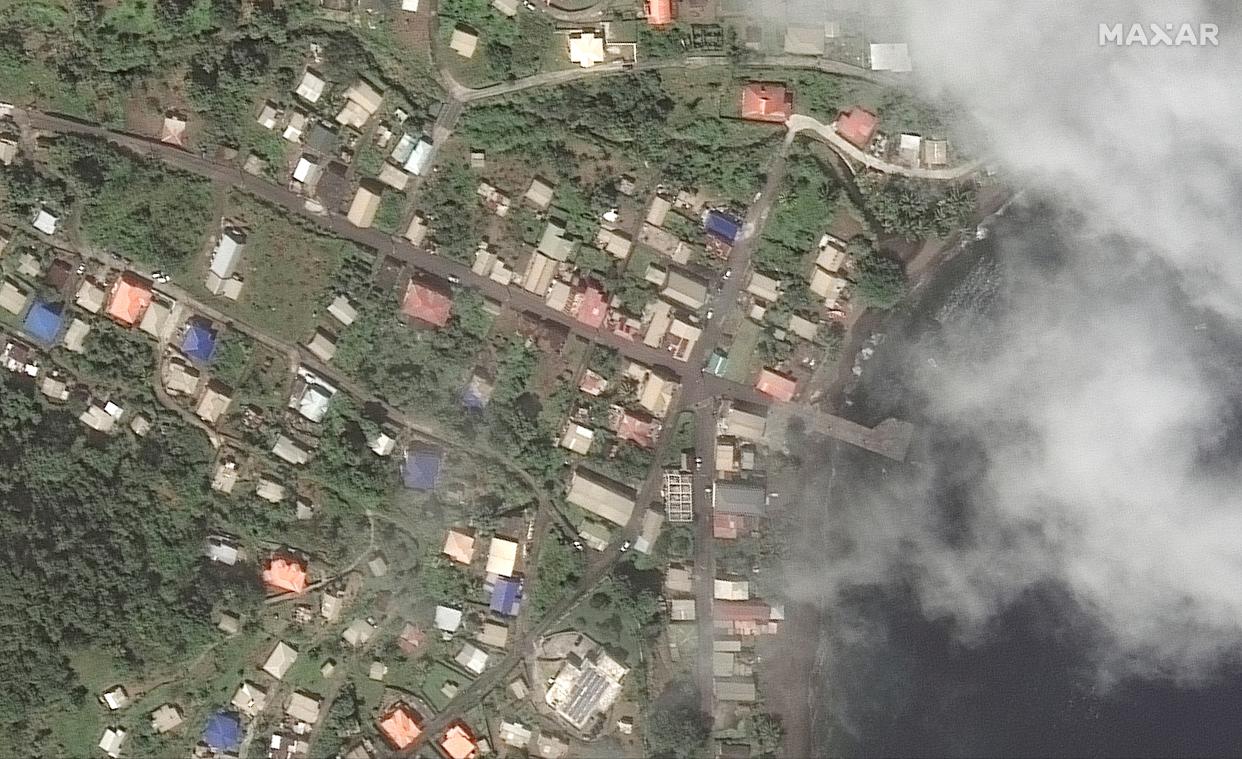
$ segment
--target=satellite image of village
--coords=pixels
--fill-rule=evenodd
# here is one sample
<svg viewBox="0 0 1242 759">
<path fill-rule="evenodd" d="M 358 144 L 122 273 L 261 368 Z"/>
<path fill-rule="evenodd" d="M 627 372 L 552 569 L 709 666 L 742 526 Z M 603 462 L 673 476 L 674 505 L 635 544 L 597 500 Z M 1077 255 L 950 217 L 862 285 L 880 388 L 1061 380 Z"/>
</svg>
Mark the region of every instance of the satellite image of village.
<svg viewBox="0 0 1242 759">
<path fill-rule="evenodd" d="M 1242 300 L 1239 55 L 1229 4 L 815 0 L 0 0 L 0 757 L 235 759 L 525 758 L 562 759 L 884 756 L 1241 756 L 1242 746 Z"/>
</svg>

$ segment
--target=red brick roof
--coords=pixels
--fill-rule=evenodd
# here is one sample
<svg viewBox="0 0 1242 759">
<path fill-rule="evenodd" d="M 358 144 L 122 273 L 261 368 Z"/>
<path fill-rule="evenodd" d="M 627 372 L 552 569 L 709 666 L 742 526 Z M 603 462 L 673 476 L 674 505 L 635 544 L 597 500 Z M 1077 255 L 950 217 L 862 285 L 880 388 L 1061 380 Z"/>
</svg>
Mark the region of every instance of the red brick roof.
<svg viewBox="0 0 1242 759">
<path fill-rule="evenodd" d="M 658 428 L 655 421 L 642 415 L 636 415 L 624 411 L 618 423 L 616 433 L 620 439 L 627 440 L 645 448 L 653 448 L 655 435 Z"/>
<path fill-rule="evenodd" d="M 777 373 L 769 369 L 763 369 L 755 386 L 759 392 L 780 401 L 791 401 L 796 392 L 797 384 L 793 379 Z"/>
<path fill-rule="evenodd" d="M 771 608 L 766 602 L 759 600 L 752 600 L 742 602 L 722 601 L 714 603 L 712 607 L 712 615 L 715 620 L 725 622 L 766 622 L 770 619 Z"/>
<path fill-rule="evenodd" d="M 652 26 L 659 26 L 671 23 L 673 19 L 673 0 L 646 0 L 646 13 L 648 24 Z"/>
<path fill-rule="evenodd" d="M 782 84 L 753 82 L 744 87 L 742 93 L 742 117 L 746 119 L 781 123 L 787 120 L 793 109 L 793 96 Z"/>
<path fill-rule="evenodd" d="M 861 149 L 865 149 L 868 145 L 878 126 L 878 118 L 875 114 L 856 106 L 841 113 L 837 120 L 835 127 L 837 133 L 852 144 Z"/>
<path fill-rule="evenodd" d="M 597 328 L 602 325 L 607 313 L 607 300 L 601 291 L 592 286 L 585 289 L 574 317 L 581 323 L 592 328 Z"/>
<path fill-rule="evenodd" d="M 449 322 L 452 304 L 452 299 L 450 295 L 430 287 L 411 280 L 408 286 L 401 308 L 402 313 L 438 327 L 443 327 Z"/>
</svg>

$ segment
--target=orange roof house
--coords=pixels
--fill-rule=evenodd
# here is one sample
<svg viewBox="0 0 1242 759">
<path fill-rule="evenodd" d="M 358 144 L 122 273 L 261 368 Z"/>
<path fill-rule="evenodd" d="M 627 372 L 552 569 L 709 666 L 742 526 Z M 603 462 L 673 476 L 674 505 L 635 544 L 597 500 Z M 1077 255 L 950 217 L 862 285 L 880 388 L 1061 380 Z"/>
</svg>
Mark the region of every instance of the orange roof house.
<svg viewBox="0 0 1242 759">
<path fill-rule="evenodd" d="M 793 96 L 784 85 L 764 82 L 752 82 L 744 87 L 742 93 L 742 117 L 745 119 L 781 123 L 786 122 L 793 110 Z"/>
<path fill-rule="evenodd" d="M 307 573 L 305 568 L 299 561 L 283 558 L 273 558 L 261 575 L 264 583 L 269 587 L 288 592 L 300 593 L 304 592 L 307 586 Z"/>
<path fill-rule="evenodd" d="M 398 750 L 403 749 L 413 743 L 423 732 L 420 726 L 421 718 L 413 709 L 403 702 L 398 702 L 379 722 L 380 731 L 392 747 Z"/>
<path fill-rule="evenodd" d="M 673 0 L 645 0 L 645 14 L 649 25 L 654 26 L 661 26 L 666 25 L 672 22 L 674 14 L 673 7 Z"/>
<path fill-rule="evenodd" d="M 140 322 L 152 300 L 152 287 L 150 282 L 131 272 L 124 272 L 112 286 L 107 313 L 113 319 L 126 326 L 133 326 Z"/>
<path fill-rule="evenodd" d="M 462 724 L 456 723 L 448 731 L 439 744 L 452 759 L 471 759 L 477 755 L 478 747 L 471 735 Z"/>
<path fill-rule="evenodd" d="M 411 280 L 408 286 L 401 308 L 402 313 L 414 318 L 438 327 L 446 326 L 451 314 L 452 300 L 450 295 L 428 286 Z"/>
<path fill-rule="evenodd" d="M 769 369 L 762 369 L 755 387 L 759 392 L 780 401 L 791 401 L 796 392 L 797 384 L 795 380 Z"/>
<path fill-rule="evenodd" d="M 842 112 L 835 123 L 835 131 L 842 137 L 852 144 L 860 149 L 866 149 L 870 142 L 878 126 L 878 118 L 875 114 L 860 107 L 856 106 L 848 110 Z"/>
<path fill-rule="evenodd" d="M 469 565 L 473 559 L 475 543 L 475 538 L 470 534 L 456 530 L 450 530 L 447 535 L 442 553 L 458 563 Z"/>
</svg>

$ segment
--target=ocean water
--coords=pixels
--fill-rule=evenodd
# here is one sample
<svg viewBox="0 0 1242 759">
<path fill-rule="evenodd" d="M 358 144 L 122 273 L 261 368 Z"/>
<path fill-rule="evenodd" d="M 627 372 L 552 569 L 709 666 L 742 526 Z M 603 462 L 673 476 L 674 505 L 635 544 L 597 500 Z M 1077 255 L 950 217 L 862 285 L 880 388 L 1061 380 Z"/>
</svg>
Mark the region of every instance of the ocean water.
<svg viewBox="0 0 1242 759">
<path fill-rule="evenodd" d="M 884 584 L 860 586 L 818 611 L 817 640 L 799 643 L 817 648 L 808 707 L 813 756 L 1242 756 L 1242 667 L 1236 662 L 1222 664 L 1216 680 L 1191 689 L 1166 680 L 1134 680 L 1098 687 L 1091 654 L 1100 632 L 1064 588 L 1051 585 L 1033 588 L 997 616 L 969 644 L 961 641 L 948 620 L 927 620 L 910 585 L 898 575 Z M 985 343 L 987 321 L 1002 308 L 1005 271 L 998 242 L 1010 235 L 1037 235 L 1054 226 L 1044 210 L 1018 210 L 995 223 L 992 235 L 951 262 L 921 296 L 918 307 L 896 320 L 878 342 L 859 386 L 850 394 L 852 414 L 873 422 L 892 414 L 919 419 L 919 392 L 907 383 L 909 362 L 934 357 L 939 331 L 951 319 L 971 318 Z M 861 492 L 891 478 L 924 476 L 929 471 L 951 473 L 937 477 L 931 498 L 943 514 L 947 540 L 952 541 L 957 510 L 969 508 L 971 477 L 980 470 L 983 452 L 948 429 L 925 429 L 913 464 L 898 465 L 841 444 L 824 444 L 806 452 L 806 470 L 813 472 L 801 497 L 822 511 L 822 526 L 808 530 L 794 552 L 804 561 L 832 562 L 834 550 L 850 550 L 833 525 L 846 522 Z M 1057 255 L 1055 235 L 1049 232 L 1045 248 L 1052 259 Z"/>
</svg>

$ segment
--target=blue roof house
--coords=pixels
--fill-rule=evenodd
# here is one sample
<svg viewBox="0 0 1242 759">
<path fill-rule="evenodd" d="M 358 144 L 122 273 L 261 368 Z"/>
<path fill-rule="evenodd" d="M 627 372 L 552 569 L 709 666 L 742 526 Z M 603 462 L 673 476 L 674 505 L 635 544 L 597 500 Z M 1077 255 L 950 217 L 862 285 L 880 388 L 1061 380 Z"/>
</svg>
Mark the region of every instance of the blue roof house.
<svg viewBox="0 0 1242 759">
<path fill-rule="evenodd" d="M 705 219 L 705 228 L 708 233 L 717 237 L 731 245 L 735 243 L 742 233 L 742 222 L 734 217 L 719 211 L 709 211 Z"/>
<path fill-rule="evenodd" d="M 63 322 L 63 307 L 58 304 L 51 304 L 40 299 L 35 301 L 27 314 L 24 324 L 26 329 L 34 338 L 38 342 L 46 346 L 51 346 L 56 342 Z"/>
<path fill-rule="evenodd" d="M 521 599 L 522 585 L 520 580 L 509 578 L 498 578 L 494 586 L 490 603 L 490 609 L 504 616 L 514 617 L 518 616 Z"/>
<path fill-rule="evenodd" d="M 210 360 L 214 352 L 216 341 L 216 334 L 212 329 L 210 324 L 204 321 L 196 319 L 187 323 L 181 347 L 183 353 L 194 362 L 204 364 Z"/>
<path fill-rule="evenodd" d="M 203 734 L 203 742 L 211 749 L 218 752 L 234 752 L 239 749 L 242 741 L 243 731 L 240 717 L 235 713 L 222 710 L 214 714 L 208 719 Z"/>
<path fill-rule="evenodd" d="M 428 451 L 407 451 L 402 470 L 402 476 L 405 487 L 413 490 L 426 491 L 434 490 L 438 481 L 441 465 L 441 457 L 438 452 Z"/>
<path fill-rule="evenodd" d="M 494 388 L 492 384 L 482 377 L 476 374 L 471 379 L 462 394 L 461 400 L 464 407 L 470 410 L 482 410 L 489 403 Z"/>
</svg>

